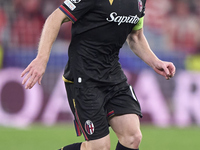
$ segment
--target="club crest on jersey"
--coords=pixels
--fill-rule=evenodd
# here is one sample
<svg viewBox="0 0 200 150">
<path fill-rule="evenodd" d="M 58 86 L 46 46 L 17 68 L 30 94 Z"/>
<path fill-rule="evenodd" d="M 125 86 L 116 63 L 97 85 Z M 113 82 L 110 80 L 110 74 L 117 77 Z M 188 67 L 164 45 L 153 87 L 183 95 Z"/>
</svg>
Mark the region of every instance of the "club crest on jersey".
<svg viewBox="0 0 200 150">
<path fill-rule="evenodd" d="M 143 4 L 141 0 L 138 0 L 138 6 L 139 12 L 141 12 L 143 8 Z"/>
<path fill-rule="evenodd" d="M 92 121 L 88 120 L 85 122 L 85 129 L 88 134 L 91 135 L 94 133 L 94 125 Z"/>
<path fill-rule="evenodd" d="M 74 3 L 78 3 L 82 0 L 69 0 Z"/>
</svg>

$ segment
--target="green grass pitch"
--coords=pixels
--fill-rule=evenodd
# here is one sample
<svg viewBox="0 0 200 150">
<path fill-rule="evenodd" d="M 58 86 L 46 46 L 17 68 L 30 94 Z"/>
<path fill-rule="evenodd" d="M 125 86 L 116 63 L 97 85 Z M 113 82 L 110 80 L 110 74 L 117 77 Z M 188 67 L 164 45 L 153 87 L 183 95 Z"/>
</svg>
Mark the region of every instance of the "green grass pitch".
<svg viewBox="0 0 200 150">
<path fill-rule="evenodd" d="M 61 124 L 50 127 L 45 126 L 41 125 L 33 125 L 26 129 L 18 129 L 12 128 L 0 127 L 0 150 L 56 150 L 61 147 L 75 142 L 81 142 L 83 139 L 83 137 L 76 137 L 75 132 L 73 125 L 67 124 Z M 141 128 L 143 135 L 142 144 L 141 142 L 140 150 L 186 150 L 190 149 L 191 150 L 196 149 L 194 150 L 200 149 L 200 128 L 191 126 L 192 127 L 182 128 L 173 127 L 163 128 L 159 128 L 154 126 L 146 125 L 142 125 Z M 111 150 L 115 150 L 115 146 L 117 142 L 117 139 L 115 135 L 112 130 L 110 130 L 111 134 L 110 133 L 111 141 Z"/>
</svg>

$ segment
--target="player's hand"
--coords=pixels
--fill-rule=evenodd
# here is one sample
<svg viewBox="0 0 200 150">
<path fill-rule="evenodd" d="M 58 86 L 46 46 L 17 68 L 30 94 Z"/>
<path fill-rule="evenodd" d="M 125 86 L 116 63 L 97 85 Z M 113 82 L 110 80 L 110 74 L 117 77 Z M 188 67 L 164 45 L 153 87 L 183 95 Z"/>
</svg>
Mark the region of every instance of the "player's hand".
<svg viewBox="0 0 200 150">
<path fill-rule="evenodd" d="M 23 79 L 22 84 L 24 85 L 26 84 L 25 88 L 27 89 L 31 89 L 36 83 L 37 81 L 40 85 L 41 83 L 41 81 L 43 76 L 46 69 L 46 65 L 48 64 L 40 59 L 36 58 L 27 66 L 27 68 L 22 72 L 21 77 L 22 77 L 26 74 L 25 78 Z"/>
<path fill-rule="evenodd" d="M 155 72 L 163 76 L 168 80 L 174 76 L 175 74 L 176 69 L 173 63 L 164 61 L 158 61 L 156 64 L 155 63 L 153 68 Z"/>
</svg>

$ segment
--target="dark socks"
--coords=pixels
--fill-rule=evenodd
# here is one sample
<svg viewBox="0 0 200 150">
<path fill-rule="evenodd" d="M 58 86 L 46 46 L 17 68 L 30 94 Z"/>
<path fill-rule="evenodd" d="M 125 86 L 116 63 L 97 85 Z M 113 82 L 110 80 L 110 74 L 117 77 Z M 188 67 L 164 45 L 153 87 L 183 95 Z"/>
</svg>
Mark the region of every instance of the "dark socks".
<svg viewBox="0 0 200 150">
<path fill-rule="evenodd" d="M 74 144 L 68 145 L 58 150 L 80 150 L 81 144 L 82 143 L 76 143 Z M 138 149 L 132 149 L 125 147 L 118 142 L 116 149 L 117 150 L 140 150 Z"/>
<path fill-rule="evenodd" d="M 81 147 L 81 143 L 76 143 L 74 144 L 68 145 L 58 150 L 80 150 Z"/>
<path fill-rule="evenodd" d="M 125 147 L 118 142 L 116 149 L 117 150 L 140 150 L 138 149 L 132 149 Z"/>
</svg>

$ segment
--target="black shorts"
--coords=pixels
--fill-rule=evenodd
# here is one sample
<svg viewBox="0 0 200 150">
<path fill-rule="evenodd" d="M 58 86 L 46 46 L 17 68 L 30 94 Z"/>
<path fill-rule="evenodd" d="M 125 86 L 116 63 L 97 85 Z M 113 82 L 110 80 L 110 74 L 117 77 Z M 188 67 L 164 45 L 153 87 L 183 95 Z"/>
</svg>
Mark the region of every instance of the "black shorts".
<svg viewBox="0 0 200 150">
<path fill-rule="evenodd" d="M 140 105 L 131 86 L 124 82 L 120 84 L 112 86 L 103 86 L 90 88 L 85 88 L 75 87 L 73 83 L 64 82 L 67 92 L 69 104 L 73 113 L 75 118 L 74 122 L 77 134 L 79 137 L 83 133 L 85 140 L 92 140 L 99 139 L 109 134 L 109 128 L 108 119 L 115 115 L 130 114 L 136 114 L 141 117 L 142 117 Z"/>
</svg>

